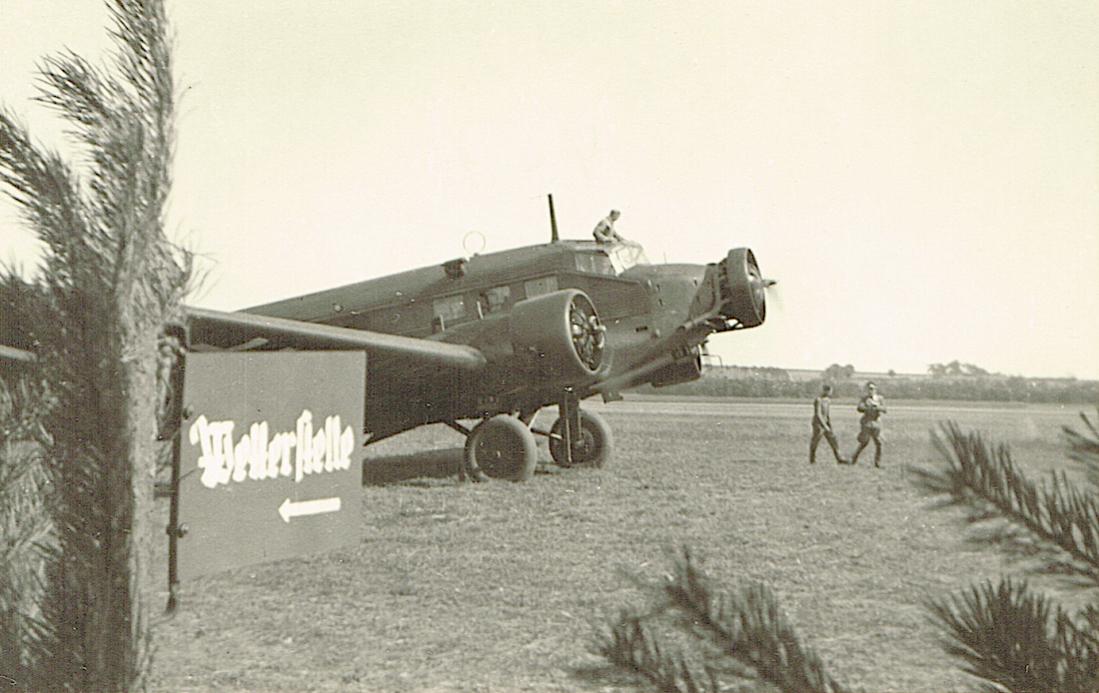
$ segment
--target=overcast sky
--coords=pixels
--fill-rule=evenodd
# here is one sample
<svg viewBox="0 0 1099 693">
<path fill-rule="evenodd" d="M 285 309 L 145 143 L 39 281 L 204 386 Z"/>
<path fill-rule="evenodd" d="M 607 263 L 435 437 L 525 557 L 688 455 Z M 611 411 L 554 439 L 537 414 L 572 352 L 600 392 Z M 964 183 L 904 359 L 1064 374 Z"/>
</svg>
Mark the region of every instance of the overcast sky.
<svg viewBox="0 0 1099 693">
<path fill-rule="evenodd" d="M 653 262 L 713 262 L 735 246 L 752 246 L 766 275 L 781 281 L 764 327 L 711 340 L 726 364 L 821 368 L 838 361 L 865 370 L 924 372 L 929 363 L 961 359 L 998 372 L 1099 378 L 1099 3 L 979 2 L 425 2 L 187 0 L 168 3 L 174 26 L 180 103 L 171 231 L 203 257 L 209 276 L 194 305 L 231 309 L 434 263 L 472 252 L 545 242 L 549 234 L 545 195 L 553 192 L 563 236 L 585 238 L 611 206 L 622 210 L 619 232 L 644 244 Z M 0 0 L 0 99 L 47 142 L 59 137 L 57 119 L 29 101 L 36 60 L 65 46 L 99 61 L 106 47 L 104 8 L 90 0 Z M 32 263 L 34 243 L 5 199 L 0 205 L 2 259 Z"/>
</svg>

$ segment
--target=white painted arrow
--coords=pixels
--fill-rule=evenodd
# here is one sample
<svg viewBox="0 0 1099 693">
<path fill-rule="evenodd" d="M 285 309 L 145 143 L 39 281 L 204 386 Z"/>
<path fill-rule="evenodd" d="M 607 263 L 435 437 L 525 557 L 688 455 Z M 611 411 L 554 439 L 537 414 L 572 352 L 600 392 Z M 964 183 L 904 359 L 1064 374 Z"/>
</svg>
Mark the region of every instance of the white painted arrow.
<svg viewBox="0 0 1099 693">
<path fill-rule="evenodd" d="M 301 516 L 313 515 L 339 511 L 341 507 L 341 501 L 340 496 L 320 499 L 293 502 L 288 498 L 280 505 L 278 511 L 284 522 L 289 523 L 291 518 Z"/>
</svg>

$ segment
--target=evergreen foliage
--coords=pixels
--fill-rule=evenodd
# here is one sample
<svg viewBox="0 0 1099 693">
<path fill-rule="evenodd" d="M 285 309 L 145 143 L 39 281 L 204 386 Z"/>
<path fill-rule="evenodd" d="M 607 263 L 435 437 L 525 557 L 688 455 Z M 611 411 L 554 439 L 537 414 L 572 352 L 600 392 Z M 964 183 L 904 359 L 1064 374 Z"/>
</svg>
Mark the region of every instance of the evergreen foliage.
<svg viewBox="0 0 1099 693">
<path fill-rule="evenodd" d="M 650 610 L 623 609 L 600 635 L 596 651 L 614 666 L 665 693 L 718 693 L 738 684 L 757 683 L 788 693 L 841 693 L 847 689 L 828 675 L 819 657 L 801 642 L 799 635 L 783 616 L 776 598 L 764 584 L 749 584 L 733 591 L 720 591 L 699 567 L 690 550 L 686 548 L 675 558 L 673 572 L 657 585 L 649 585 L 656 602 Z"/>
<path fill-rule="evenodd" d="M 949 503 L 970 508 L 972 521 L 996 518 L 1007 523 L 1010 545 L 1024 545 L 1041 560 L 1044 570 L 1070 579 L 1070 587 L 1081 591 L 1086 604 L 1073 612 L 1058 599 L 1006 578 L 976 585 L 959 594 L 929 602 L 929 608 L 946 633 L 945 650 L 962 661 L 966 671 L 990 683 L 987 691 L 1099 691 L 1099 548 L 1099 494 L 1094 483 L 1099 473 L 1099 430 L 1083 415 L 1086 431 L 1081 433 L 1066 428 L 1070 457 L 1084 464 L 1093 488 L 1074 483 L 1064 471 L 1039 484 L 1023 475 L 1006 445 L 992 445 L 978 433 L 962 431 L 955 423 L 943 423 L 936 441 L 947 464 L 918 472 L 917 483 L 928 492 L 945 495 Z"/>
<path fill-rule="evenodd" d="M 49 482 L 40 447 L 33 442 L 41 429 L 41 417 L 48 407 L 42 392 L 25 380 L 13 381 L 10 387 L 0 380 L 0 686 L 24 680 L 25 676 L 15 679 L 15 675 L 44 665 L 32 660 L 33 653 L 26 651 L 20 644 L 33 636 L 32 623 L 41 618 L 40 608 L 46 576 L 47 563 L 41 547 L 50 546 L 53 535 L 45 500 L 49 494 Z"/>
<path fill-rule="evenodd" d="M 0 609 L 6 609 L 0 655 L 14 687 L 32 690 L 130 690 L 143 688 L 151 659 L 148 594 L 156 455 L 158 385 L 164 385 L 157 339 L 165 322 L 178 318 L 179 306 L 190 277 L 190 258 L 169 243 L 163 230 L 173 144 L 174 90 L 166 19 L 162 3 L 155 0 L 109 0 L 114 48 L 108 68 L 101 69 L 69 51 L 41 62 L 38 99 L 67 121 L 68 133 L 82 153 L 75 166 L 37 142 L 9 110 L 0 107 L 0 184 L 46 249 L 38 278 L 26 281 L 7 270 L 1 273 L 8 331 L 18 332 L 19 345 L 34 351 L 37 361 L 22 373 L 5 372 L 3 392 L 9 403 L 0 413 L 6 436 L 0 456 L 0 496 L 27 498 L 31 488 L 40 500 L 17 531 L 0 516 L 1 542 L 13 568 L 0 571 Z"/>
</svg>

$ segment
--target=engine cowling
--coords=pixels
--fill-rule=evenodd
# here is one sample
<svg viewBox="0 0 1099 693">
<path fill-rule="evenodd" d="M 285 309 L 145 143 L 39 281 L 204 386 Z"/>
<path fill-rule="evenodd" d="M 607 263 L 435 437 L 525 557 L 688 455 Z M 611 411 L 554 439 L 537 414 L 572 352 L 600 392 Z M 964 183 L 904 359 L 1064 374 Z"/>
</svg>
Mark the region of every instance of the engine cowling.
<svg viewBox="0 0 1099 693">
<path fill-rule="evenodd" d="M 562 379 L 569 382 L 578 382 L 592 378 L 603 364 L 605 343 L 605 330 L 591 301 L 584 292 L 574 289 L 565 289 L 517 302 L 512 308 L 509 319 L 510 338 L 514 352 L 538 377 L 546 379 Z"/>
<path fill-rule="evenodd" d="M 722 313 L 727 317 L 736 319 L 745 327 L 754 327 L 762 324 L 766 317 L 766 299 L 765 292 L 766 282 L 763 278 L 754 255 L 749 248 L 735 248 L 729 252 L 726 258 L 719 264 L 721 285 Z"/>
</svg>

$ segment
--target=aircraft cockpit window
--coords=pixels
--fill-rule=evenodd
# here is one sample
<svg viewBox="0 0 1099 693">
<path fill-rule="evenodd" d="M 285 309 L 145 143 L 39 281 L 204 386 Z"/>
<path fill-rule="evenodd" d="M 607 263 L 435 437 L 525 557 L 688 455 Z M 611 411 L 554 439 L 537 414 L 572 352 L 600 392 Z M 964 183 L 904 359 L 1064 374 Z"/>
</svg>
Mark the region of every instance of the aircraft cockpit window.
<svg viewBox="0 0 1099 693">
<path fill-rule="evenodd" d="M 524 287 L 526 298 L 531 298 L 536 296 L 550 293 L 558 290 L 557 280 L 556 276 L 550 276 L 542 278 L 526 281 Z"/>
<path fill-rule="evenodd" d="M 646 265 L 650 264 L 641 245 L 631 241 L 625 241 L 612 245 L 608 251 L 610 259 L 616 273 L 620 273 L 625 271 L 636 265 Z"/>
<path fill-rule="evenodd" d="M 507 304 L 510 299 L 510 286 L 501 286 L 488 289 L 479 294 L 478 299 L 481 308 L 482 314 L 487 314 L 499 312 L 505 309 Z"/>
<path fill-rule="evenodd" d="M 604 252 L 597 252 L 595 253 L 577 253 L 575 256 L 576 269 L 581 272 L 608 275 L 614 275 L 616 272 L 611 260 Z"/>
<path fill-rule="evenodd" d="M 459 320 L 465 316 L 465 308 L 462 294 L 435 299 L 433 303 L 434 317 L 441 318 L 444 324 L 452 321 Z"/>
</svg>

